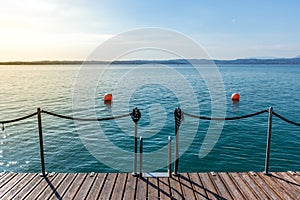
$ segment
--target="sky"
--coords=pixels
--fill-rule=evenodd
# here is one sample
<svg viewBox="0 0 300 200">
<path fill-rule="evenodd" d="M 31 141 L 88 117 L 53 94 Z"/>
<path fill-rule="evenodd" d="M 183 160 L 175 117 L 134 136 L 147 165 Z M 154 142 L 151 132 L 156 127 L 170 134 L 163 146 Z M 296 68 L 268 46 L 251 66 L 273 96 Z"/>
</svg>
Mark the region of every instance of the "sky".
<svg viewBox="0 0 300 200">
<path fill-rule="evenodd" d="M 300 1 L 294 0 L 272 0 L 268 1 L 258 0 L 245 1 L 223 0 L 153 0 L 149 1 L 138 0 L 16 0 L 0 0 L 0 61 L 63 60 L 85 60 L 93 50 L 107 40 L 119 34 L 136 29 L 154 27 L 175 31 L 188 37 L 203 47 L 211 58 L 216 59 L 295 57 L 300 55 Z M 132 59 L 145 59 L 140 56 Z"/>
</svg>

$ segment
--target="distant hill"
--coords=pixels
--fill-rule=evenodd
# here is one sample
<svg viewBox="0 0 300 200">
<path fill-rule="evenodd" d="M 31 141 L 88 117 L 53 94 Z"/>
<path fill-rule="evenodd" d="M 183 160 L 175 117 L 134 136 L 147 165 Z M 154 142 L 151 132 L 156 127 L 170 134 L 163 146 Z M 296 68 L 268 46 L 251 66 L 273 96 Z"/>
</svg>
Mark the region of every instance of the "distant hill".
<svg viewBox="0 0 300 200">
<path fill-rule="evenodd" d="M 295 57 L 297 58 L 284 58 L 266 59 L 245 59 L 227 60 L 215 60 L 215 63 L 218 64 L 300 64 L 300 57 Z"/>
<path fill-rule="evenodd" d="M 213 60 L 215 64 L 247 64 L 251 65 L 260 64 L 287 64 L 294 65 L 299 64 L 300 66 L 300 56 L 298 56 L 294 58 L 284 58 L 264 59 L 252 58 L 246 59 L 224 60 Z M 79 65 L 83 63 L 88 64 L 108 64 L 112 62 L 106 61 L 12 61 L 10 62 L 0 62 L 0 65 Z M 190 62 L 193 63 L 201 64 L 210 63 L 213 61 L 212 60 L 202 59 L 191 59 L 187 60 L 183 59 L 175 59 L 173 60 L 142 60 L 114 61 L 111 63 L 116 64 L 170 64 L 185 64 Z"/>
<path fill-rule="evenodd" d="M 47 61 L 14 61 L 4 62 L 0 62 L 0 65 L 61 65 L 59 64 L 64 65 L 69 65 L 67 64 L 73 65 L 78 64 L 82 64 L 83 61 L 60 61 L 56 60 L 52 61 L 45 60 Z"/>
</svg>

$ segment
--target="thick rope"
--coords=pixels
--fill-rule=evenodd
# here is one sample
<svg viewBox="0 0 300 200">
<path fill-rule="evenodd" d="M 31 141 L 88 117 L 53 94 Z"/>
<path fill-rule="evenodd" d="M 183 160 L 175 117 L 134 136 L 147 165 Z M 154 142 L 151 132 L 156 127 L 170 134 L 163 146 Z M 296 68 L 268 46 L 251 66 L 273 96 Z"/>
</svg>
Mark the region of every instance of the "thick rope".
<svg viewBox="0 0 300 200">
<path fill-rule="evenodd" d="M 66 119 L 78 121 L 103 121 L 115 119 L 126 117 L 130 115 L 130 113 L 122 115 L 110 117 L 100 118 L 79 118 L 67 116 L 62 115 L 47 111 L 43 110 L 41 112 L 46 114 L 61 118 Z"/>
<path fill-rule="evenodd" d="M 0 124 L 6 124 L 15 122 L 27 119 L 28 118 L 30 118 L 38 114 L 37 113 L 36 111 L 35 113 L 33 113 L 29 115 L 23 117 L 10 120 L 2 121 L 0 121 Z"/>
<path fill-rule="evenodd" d="M 268 112 L 268 110 L 263 110 L 255 113 L 242 116 L 234 117 L 228 117 L 222 118 L 210 117 L 200 116 L 187 113 L 186 113 L 182 111 L 183 114 L 188 116 L 190 117 L 206 120 L 234 120 L 248 118 L 254 116 L 259 115 L 263 113 Z"/>
<path fill-rule="evenodd" d="M 132 113 L 130 113 L 122 115 L 110 117 L 100 118 L 79 118 L 67 116 L 62 115 L 47 111 L 43 110 L 41 112 L 46 114 L 61 118 L 72 120 L 85 121 L 102 121 L 116 119 L 126 117 L 132 115 Z M 248 118 L 254 116 L 259 115 L 263 113 L 268 112 L 268 110 L 263 110 L 255 113 L 242 116 L 234 117 L 228 117 L 222 118 L 210 117 L 195 115 L 183 112 L 182 110 L 181 113 L 187 116 L 199 119 L 208 120 L 234 120 Z M 30 118 L 38 114 L 36 112 L 29 115 L 22 117 L 10 120 L 2 121 L 0 121 L 0 124 L 4 125 L 5 124 L 16 122 Z M 286 122 L 297 126 L 300 126 L 300 123 L 297 123 L 285 118 L 282 116 L 273 111 L 273 114 L 277 117 Z"/>
<path fill-rule="evenodd" d="M 297 123 L 287 119 L 278 114 L 273 111 L 272 114 L 273 114 L 277 117 L 286 122 L 297 126 L 300 126 L 300 123 Z"/>
</svg>

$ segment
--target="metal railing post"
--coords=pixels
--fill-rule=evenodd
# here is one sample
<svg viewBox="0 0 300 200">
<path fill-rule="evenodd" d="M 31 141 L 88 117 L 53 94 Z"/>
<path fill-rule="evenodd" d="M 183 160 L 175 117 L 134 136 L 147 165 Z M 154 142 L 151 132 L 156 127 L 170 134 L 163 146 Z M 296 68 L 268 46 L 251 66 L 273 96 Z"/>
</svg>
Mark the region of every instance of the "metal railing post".
<svg viewBox="0 0 300 200">
<path fill-rule="evenodd" d="M 171 177 L 171 161 L 172 163 L 171 158 L 171 138 L 172 137 L 168 136 L 168 176 Z"/>
<path fill-rule="evenodd" d="M 174 175 L 177 175 L 178 173 L 179 157 L 179 149 L 178 145 L 179 141 L 179 129 L 180 128 L 176 127 L 175 136 L 176 136 L 175 141 L 175 156 L 174 171 Z"/>
<path fill-rule="evenodd" d="M 180 108 L 176 108 L 174 112 L 175 122 L 175 138 L 176 136 L 175 145 L 175 156 L 174 171 L 174 175 L 177 175 L 178 174 L 179 158 L 179 128 L 181 123 L 181 119 L 182 115 L 181 110 Z"/>
<path fill-rule="evenodd" d="M 140 109 L 134 108 L 131 114 L 130 115 L 132 119 L 134 122 L 134 156 L 133 171 L 132 175 L 134 176 L 138 176 L 137 169 L 137 147 L 138 149 L 137 145 L 138 141 L 137 143 L 138 137 L 137 139 L 138 132 L 137 134 L 138 130 L 138 124 L 137 124 L 140 118 L 141 118 L 141 114 L 139 110 Z"/>
<path fill-rule="evenodd" d="M 138 141 L 137 136 L 137 122 L 135 122 L 134 129 L 134 167 L 132 175 L 137 176 L 137 139 Z"/>
<path fill-rule="evenodd" d="M 143 158 L 143 139 L 141 135 L 140 137 L 140 171 L 139 169 L 140 173 L 139 171 L 139 176 L 142 177 L 143 171 L 142 172 Z"/>
<path fill-rule="evenodd" d="M 269 112 L 268 129 L 267 141 L 266 152 L 265 165 L 265 169 L 264 174 L 268 175 L 269 173 L 269 164 L 270 150 L 271 140 L 272 124 L 272 116 L 273 108 L 271 107 L 269 108 Z"/>
<path fill-rule="evenodd" d="M 41 165 L 42 171 L 40 175 L 41 176 L 45 176 L 47 175 L 45 171 L 44 153 L 43 145 L 43 141 L 42 126 L 41 114 L 41 110 L 42 109 L 38 108 L 37 109 L 38 124 L 39 136 L 40 149 Z"/>
</svg>

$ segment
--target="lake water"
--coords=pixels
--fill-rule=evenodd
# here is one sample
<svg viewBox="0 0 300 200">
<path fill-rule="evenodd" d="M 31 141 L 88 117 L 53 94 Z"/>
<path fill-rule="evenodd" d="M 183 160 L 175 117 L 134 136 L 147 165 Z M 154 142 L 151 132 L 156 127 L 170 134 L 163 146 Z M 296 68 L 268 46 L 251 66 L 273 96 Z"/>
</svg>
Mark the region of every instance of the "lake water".
<svg viewBox="0 0 300 200">
<path fill-rule="evenodd" d="M 215 87 L 207 87 L 206 77 L 201 77 L 193 67 L 188 65 L 174 65 L 167 66 L 153 65 L 143 67 L 131 65 L 113 65 L 106 69 L 100 65 L 85 66 L 90 75 L 86 76 L 84 80 L 78 80 L 82 71 L 81 66 L 73 65 L 36 65 L 0 66 L 0 121 L 17 118 L 36 112 L 37 108 L 69 116 L 86 118 L 115 116 L 129 113 L 135 106 L 140 109 L 142 116 L 138 124 L 138 135 L 144 137 L 144 171 L 166 171 L 167 159 L 167 138 L 172 135 L 172 145 L 174 157 L 174 110 L 178 105 L 185 112 L 203 116 L 213 115 L 212 106 L 215 100 L 211 95 Z M 133 167 L 133 142 L 134 124 L 130 117 L 100 122 L 76 122 L 51 116 L 42 113 L 46 172 L 65 172 L 131 172 Z M 210 121 L 200 120 L 185 116 L 179 131 L 180 153 L 179 172 L 227 171 L 263 171 L 267 136 L 268 112 L 257 116 L 245 119 L 221 122 L 211 125 Z M 275 112 L 299 124 L 300 100 L 300 66 L 290 65 L 222 65 L 217 67 L 223 80 L 225 105 L 221 107 L 228 117 L 240 116 L 267 109 L 272 106 Z M 39 142 L 36 116 L 30 118 L 16 123 L 4 124 L 5 128 L 0 134 L 0 171 L 29 172 L 40 172 Z M 270 171 L 278 171 L 299 170 L 300 162 L 300 127 L 284 122 L 273 115 L 273 123 L 270 160 Z M 114 99 L 112 104 L 104 104 L 103 95 L 107 92 L 112 92 Z M 232 104 L 230 97 L 236 91 L 242 96 L 239 104 Z M 94 83 L 91 76 L 100 72 L 104 74 Z M 202 158 L 199 153 L 201 148 L 208 150 Z M 208 135 L 213 136 L 213 140 L 206 140 Z M 91 99 L 88 94 L 93 94 Z"/>
</svg>

